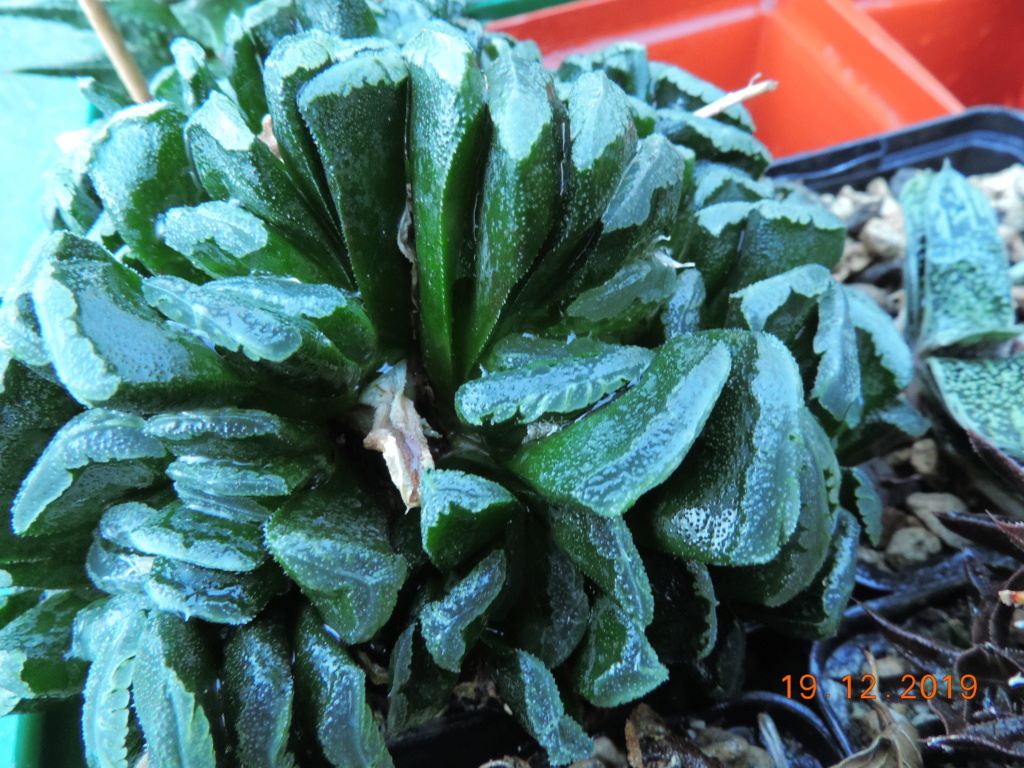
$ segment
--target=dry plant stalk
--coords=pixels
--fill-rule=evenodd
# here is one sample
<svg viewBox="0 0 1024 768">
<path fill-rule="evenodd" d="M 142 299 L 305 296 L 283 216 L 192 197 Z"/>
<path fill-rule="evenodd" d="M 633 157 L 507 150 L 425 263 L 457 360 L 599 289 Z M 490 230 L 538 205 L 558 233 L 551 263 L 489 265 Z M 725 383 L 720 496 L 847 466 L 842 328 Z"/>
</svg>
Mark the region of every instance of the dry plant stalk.
<svg viewBox="0 0 1024 768">
<path fill-rule="evenodd" d="M 139 104 L 152 100 L 147 83 L 132 54 L 128 51 L 123 38 L 106 8 L 102 0 L 79 0 L 79 4 L 97 35 L 107 55 L 111 61 L 122 83 L 133 100 Z"/>
<path fill-rule="evenodd" d="M 767 80 L 759 82 L 753 82 L 744 88 L 727 94 L 719 99 L 693 112 L 694 116 L 709 118 L 719 114 L 736 105 L 750 99 L 775 90 L 779 83 L 775 80 Z"/>
</svg>

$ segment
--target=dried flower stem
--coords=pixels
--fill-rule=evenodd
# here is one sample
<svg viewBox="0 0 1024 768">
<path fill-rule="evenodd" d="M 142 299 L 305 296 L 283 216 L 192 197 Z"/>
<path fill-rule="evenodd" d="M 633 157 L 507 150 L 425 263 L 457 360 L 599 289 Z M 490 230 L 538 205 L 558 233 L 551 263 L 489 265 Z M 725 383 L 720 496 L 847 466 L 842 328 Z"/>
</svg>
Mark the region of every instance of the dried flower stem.
<svg viewBox="0 0 1024 768">
<path fill-rule="evenodd" d="M 152 99 L 147 83 L 131 53 L 127 49 L 123 38 L 112 19 L 102 0 L 79 0 L 79 4 L 97 35 L 107 55 L 110 59 L 122 83 L 133 100 L 138 103 L 148 102 Z"/>
<path fill-rule="evenodd" d="M 736 105 L 755 97 L 774 90 L 778 87 L 778 81 L 772 80 L 767 80 L 753 83 L 742 89 L 728 93 L 721 98 L 693 112 L 694 116 L 709 118 L 719 114 Z"/>
</svg>

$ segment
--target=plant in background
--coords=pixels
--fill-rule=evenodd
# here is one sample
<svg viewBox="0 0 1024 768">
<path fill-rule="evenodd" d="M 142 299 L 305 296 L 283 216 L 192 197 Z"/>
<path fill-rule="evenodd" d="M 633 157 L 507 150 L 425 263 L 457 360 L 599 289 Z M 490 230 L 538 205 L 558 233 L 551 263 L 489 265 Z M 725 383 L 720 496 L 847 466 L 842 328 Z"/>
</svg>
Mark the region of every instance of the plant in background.
<svg viewBox="0 0 1024 768">
<path fill-rule="evenodd" d="M 384 740 L 443 711 L 462 670 L 486 668 L 505 702 L 558 766 L 590 753 L 591 741 L 563 704 L 576 695 L 600 708 L 633 702 L 677 674 L 722 697 L 739 687 L 746 616 L 802 638 L 831 632 L 849 595 L 861 522 L 877 531 L 878 499 L 856 464 L 917 415 L 898 396 L 911 377 L 911 354 L 881 309 L 828 275 L 841 252 L 845 228 L 831 214 L 757 178 L 770 160 L 741 105 L 710 118 L 693 113 L 724 94 L 677 68 L 648 62 L 643 47 L 621 44 L 545 72 L 532 47 L 404 1 L 375 8 L 266 0 L 229 19 L 224 61 L 177 40 L 175 65 L 152 85 L 162 100 L 118 110 L 112 102 L 54 183 L 59 230 L 27 261 L 0 306 L 3 376 L 2 491 L 9 516 L 0 551 L 7 586 L 0 611 L 0 697 L 5 712 L 84 692 L 83 736 L 90 765 L 131 765 L 145 744 L 151 766 L 274 765 L 390 765 Z"/>
</svg>

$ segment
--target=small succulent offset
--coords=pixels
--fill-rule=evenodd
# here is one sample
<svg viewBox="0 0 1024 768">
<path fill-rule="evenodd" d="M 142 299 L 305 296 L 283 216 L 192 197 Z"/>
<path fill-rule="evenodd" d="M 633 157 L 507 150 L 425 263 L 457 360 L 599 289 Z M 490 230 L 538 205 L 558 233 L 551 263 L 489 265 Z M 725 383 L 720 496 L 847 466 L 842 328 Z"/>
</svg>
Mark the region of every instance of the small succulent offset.
<svg viewBox="0 0 1024 768">
<path fill-rule="evenodd" d="M 856 464 L 921 418 L 898 396 L 912 375 L 911 351 L 870 299 L 830 278 L 845 238 L 841 221 L 759 177 L 769 160 L 742 105 L 709 119 L 692 114 L 723 92 L 626 44 L 571 59 L 552 75 L 529 46 L 406 1 L 372 5 L 264 0 L 228 22 L 223 61 L 186 42 L 152 88 L 161 100 L 108 112 L 52 181 L 56 230 L 23 267 L 1 304 L 0 491 L 9 514 L 0 549 L 5 586 L 0 610 L 0 711 L 20 711 L 84 691 L 83 737 L 90 766 L 129 766 L 145 748 L 151 766 L 390 765 L 385 740 L 443 711 L 462 671 L 488 670 L 503 700 L 558 766 L 590 753 L 591 741 L 563 704 L 576 695 L 600 708 L 630 703 L 675 676 L 723 696 L 738 686 L 745 616 L 803 638 L 831 632 L 849 595 L 860 527 L 877 533 L 878 499 Z"/>
</svg>

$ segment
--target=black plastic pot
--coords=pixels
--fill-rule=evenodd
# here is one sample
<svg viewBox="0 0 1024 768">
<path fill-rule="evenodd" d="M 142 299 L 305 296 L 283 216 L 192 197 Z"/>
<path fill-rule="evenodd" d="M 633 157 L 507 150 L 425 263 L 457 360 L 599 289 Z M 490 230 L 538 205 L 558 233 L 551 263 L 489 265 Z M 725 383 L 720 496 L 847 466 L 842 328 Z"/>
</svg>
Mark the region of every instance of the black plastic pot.
<svg viewBox="0 0 1024 768">
<path fill-rule="evenodd" d="M 817 192 L 836 192 L 845 184 L 860 188 L 877 176 L 890 177 L 903 167 L 939 168 L 947 157 L 956 169 L 967 175 L 999 171 L 1017 162 L 1024 162 L 1024 111 L 1002 107 L 975 107 L 958 114 L 916 124 L 909 127 L 830 147 L 823 150 L 786 157 L 772 165 L 766 173 L 777 180 L 801 181 Z"/>
</svg>

